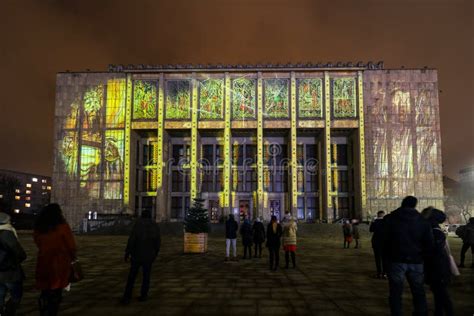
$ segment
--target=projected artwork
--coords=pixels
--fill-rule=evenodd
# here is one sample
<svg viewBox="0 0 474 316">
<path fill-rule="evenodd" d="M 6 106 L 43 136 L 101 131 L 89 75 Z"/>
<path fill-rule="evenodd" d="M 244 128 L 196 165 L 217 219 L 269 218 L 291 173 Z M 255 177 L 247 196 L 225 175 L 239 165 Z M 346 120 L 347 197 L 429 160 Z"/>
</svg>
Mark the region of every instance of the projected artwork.
<svg viewBox="0 0 474 316">
<path fill-rule="evenodd" d="M 333 116 L 336 118 L 347 118 L 356 117 L 356 82 L 354 78 L 337 78 L 333 80 L 332 94 L 333 102 Z"/>
<path fill-rule="evenodd" d="M 191 115 L 190 80 L 170 80 L 166 82 L 166 113 L 165 115 L 166 119 L 190 119 Z"/>
<path fill-rule="evenodd" d="M 238 78 L 232 80 L 232 117 L 235 119 L 246 119 L 255 118 L 256 110 L 256 81 L 252 79 L 244 78 Z"/>
<path fill-rule="evenodd" d="M 322 118 L 322 97 L 323 93 L 322 88 L 322 79 L 303 79 L 298 81 L 298 109 L 299 117 L 304 118 Z"/>
<path fill-rule="evenodd" d="M 288 79 L 265 79 L 264 82 L 264 116 L 271 118 L 284 118 L 289 116 L 289 102 L 288 83 Z"/>
<path fill-rule="evenodd" d="M 223 118 L 223 80 L 219 79 L 208 79 L 199 82 L 199 88 L 200 118 L 205 119 L 219 119 Z"/>
<path fill-rule="evenodd" d="M 107 89 L 106 112 L 106 128 L 124 128 L 125 122 L 125 103 L 126 81 L 125 79 L 112 79 L 107 82 Z"/>
<path fill-rule="evenodd" d="M 101 152 L 100 147 L 95 147 L 87 145 L 82 145 L 81 149 L 80 166 L 80 177 L 81 181 L 99 180 L 99 167 L 101 159 Z"/>
<path fill-rule="evenodd" d="M 66 116 L 64 120 L 64 124 L 63 125 L 64 129 L 77 129 L 80 115 L 80 110 L 81 108 L 79 100 L 74 100 L 76 101 L 72 102 L 69 108 L 69 111 Z"/>
<path fill-rule="evenodd" d="M 74 177 L 77 173 L 78 153 L 78 142 L 77 131 L 66 131 L 60 145 L 60 152 L 66 174 L 70 177 Z"/>
<path fill-rule="evenodd" d="M 124 140 L 124 132 L 121 130 L 107 130 L 105 136 L 104 159 L 105 164 L 104 167 L 104 179 L 109 180 L 120 180 L 123 175 L 123 162 Z"/>
<path fill-rule="evenodd" d="M 104 185 L 104 199 L 122 199 L 122 186 L 121 182 L 113 181 L 115 182 L 105 182 Z"/>
<path fill-rule="evenodd" d="M 157 116 L 157 81 L 153 81 L 135 80 L 133 87 L 133 120 L 148 119 L 155 119 Z"/>
<path fill-rule="evenodd" d="M 98 86 L 87 89 L 84 95 L 83 100 L 83 110 L 84 116 L 82 120 L 84 129 L 91 129 L 96 130 L 100 128 L 101 118 L 101 110 L 103 105 L 104 91 L 103 85 L 98 85 Z"/>
</svg>

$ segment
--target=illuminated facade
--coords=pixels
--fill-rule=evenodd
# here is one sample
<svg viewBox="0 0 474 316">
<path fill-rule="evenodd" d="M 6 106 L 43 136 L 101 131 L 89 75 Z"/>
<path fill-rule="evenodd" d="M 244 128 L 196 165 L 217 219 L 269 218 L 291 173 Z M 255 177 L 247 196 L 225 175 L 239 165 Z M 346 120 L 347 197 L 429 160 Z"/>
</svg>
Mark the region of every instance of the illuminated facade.
<svg viewBox="0 0 474 316">
<path fill-rule="evenodd" d="M 62 205 L 69 220 L 77 226 L 87 211 L 139 214 L 142 209 L 151 209 L 157 221 L 181 221 L 194 196 L 202 196 L 206 201 L 212 221 L 217 221 L 230 212 L 240 215 L 261 216 L 267 221 L 273 213 L 279 217 L 288 209 L 301 220 L 330 222 L 343 217 L 366 218 L 380 209 L 389 210 L 396 208 L 405 195 L 412 194 L 420 198 L 420 207 L 431 205 L 442 207 L 443 194 L 441 164 L 437 71 L 428 69 L 410 70 L 384 70 L 382 64 L 360 64 L 250 66 L 168 66 L 112 67 L 105 73 L 60 73 L 57 77 L 54 185 L 53 199 Z"/>
</svg>

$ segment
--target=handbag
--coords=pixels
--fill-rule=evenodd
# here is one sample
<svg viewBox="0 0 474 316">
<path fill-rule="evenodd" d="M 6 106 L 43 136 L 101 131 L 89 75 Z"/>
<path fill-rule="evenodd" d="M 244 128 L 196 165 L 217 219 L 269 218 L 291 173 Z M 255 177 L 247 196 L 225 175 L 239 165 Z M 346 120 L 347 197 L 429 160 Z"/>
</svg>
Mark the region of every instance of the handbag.
<svg viewBox="0 0 474 316">
<path fill-rule="evenodd" d="M 71 262 L 71 270 L 70 277 L 69 279 L 70 283 L 76 283 L 80 281 L 84 278 L 83 271 L 80 263 L 79 260 L 73 260 L 75 261 Z"/>
</svg>

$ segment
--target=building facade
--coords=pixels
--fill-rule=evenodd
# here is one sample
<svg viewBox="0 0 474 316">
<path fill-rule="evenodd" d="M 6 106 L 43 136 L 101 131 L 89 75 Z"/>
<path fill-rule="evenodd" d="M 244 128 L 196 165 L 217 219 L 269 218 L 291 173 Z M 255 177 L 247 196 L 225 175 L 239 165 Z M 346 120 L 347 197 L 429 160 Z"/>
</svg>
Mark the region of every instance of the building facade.
<svg viewBox="0 0 474 316">
<path fill-rule="evenodd" d="M 35 214 L 39 212 L 43 206 L 49 204 L 51 196 L 51 177 L 40 175 L 0 169 L 0 205 L 3 211 L 12 214 Z"/>
<path fill-rule="evenodd" d="M 53 200 L 61 204 L 69 220 L 77 226 L 87 212 L 139 214 L 143 209 L 151 209 L 157 221 L 181 221 L 195 196 L 205 198 L 211 221 L 216 222 L 231 212 L 239 218 L 244 216 L 270 218 L 271 214 L 280 217 L 287 209 L 301 220 L 312 222 L 330 222 L 342 218 L 366 219 L 379 210 L 393 210 L 405 195 L 416 195 L 420 200 L 420 207 L 430 205 L 442 207 L 443 199 L 437 72 L 431 69 L 397 70 L 383 70 L 383 64 L 347 64 L 240 66 L 111 66 L 108 73 L 58 73 L 55 118 L 55 155 L 53 181 Z"/>
</svg>

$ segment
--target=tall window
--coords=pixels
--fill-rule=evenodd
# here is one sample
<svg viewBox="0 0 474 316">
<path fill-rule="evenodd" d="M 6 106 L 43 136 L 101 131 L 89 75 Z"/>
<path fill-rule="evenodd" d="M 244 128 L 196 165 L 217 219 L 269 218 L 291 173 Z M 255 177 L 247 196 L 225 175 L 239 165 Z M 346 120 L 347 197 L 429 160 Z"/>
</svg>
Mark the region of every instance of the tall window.
<svg viewBox="0 0 474 316">
<path fill-rule="evenodd" d="M 289 162 L 287 154 L 287 148 L 286 144 L 273 143 L 264 145 L 264 187 L 267 192 L 288 192 L 288 166 Z"/>
<path fill-rule="evenodd" d="M 176 143 L 171 146 L 170 154 L 172 161 L 169 177 L 169 187 L 171 188 L 170 217 L 172 219 L 179 220 L 183 220 L 187 209 L 189 208 L 190 202 L 190 169 L 189 165 L 190 161 L 190 145 L 185 143 Z"/>
<path fill-rule="evenodd" d="M 233 148 L 232 159 L 232 173 L 233 183 L 232 187 L 233 191 L 242 192 L 251 192 L 257 190 L 257 174 L 256 170 L 257 156 L 257 149 L 256 145 L 250 144 L 234 144 L 232 150 Z"/>
<path fill-rule="evenodd" d="M 202 167 L 201 172 L 202 178 L 201 176 L 202 181 L 201 192 L 219 192 L 223 190 L 223 159 L 221 158 L 223 149 L 223 146 L 216 144 L 206 144 L 202 146 L 202 155 L 200 163 Z"/>
</svg>

